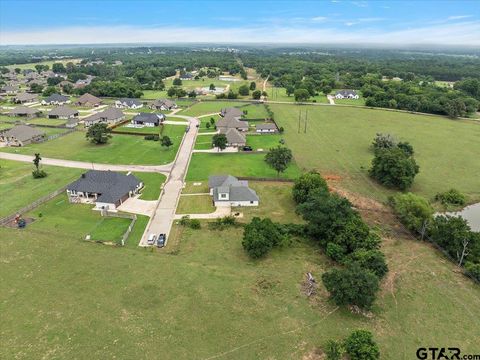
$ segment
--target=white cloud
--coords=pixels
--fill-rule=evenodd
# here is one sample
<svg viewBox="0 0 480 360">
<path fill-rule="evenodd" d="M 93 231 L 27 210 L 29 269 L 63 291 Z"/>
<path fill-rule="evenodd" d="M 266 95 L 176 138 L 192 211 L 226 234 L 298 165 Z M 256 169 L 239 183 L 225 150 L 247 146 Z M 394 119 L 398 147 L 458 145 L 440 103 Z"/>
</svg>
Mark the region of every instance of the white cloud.
<svg viewBox="0 0 480 360">
<path fill-rule="evenodd" d="M 318 17 L 312 17 L 310 20 L 313 22 L 324 22 L 328 20 L 328 18 L 326 17 L 320 16 L 316 16 Z"/>
<path fill-rule="evenodd" d="M 376 29 L 366 29 L 358 27 L 353 32 L 350 28 L 352 21 L 345 27 L 314 27 L 303 24 L 283 26 L 262 25 L 247 27 L 217 28 L 199 27 L 170 27 L 166 26 L 148 27 L 122 26 L 85 26 L 69 27 L 54 29 L 38 29 L 32 30 L 0 31 L 0 45 L 27 44 L 92 44 L 115 43 L 210 43 L 345 43 L 403 44 L 480 45 L 480 21 L 458 22 L 447 24 L 435 25 L 392 31 Z"/>
<path fill-rule="evenodd" d="M 450 16 L 446 19 L 451 20 L 459 20 L 463 19 L 470 18 L 473 16 L 471 15 L 456 15 L 454 16 Z"/>
</svg>

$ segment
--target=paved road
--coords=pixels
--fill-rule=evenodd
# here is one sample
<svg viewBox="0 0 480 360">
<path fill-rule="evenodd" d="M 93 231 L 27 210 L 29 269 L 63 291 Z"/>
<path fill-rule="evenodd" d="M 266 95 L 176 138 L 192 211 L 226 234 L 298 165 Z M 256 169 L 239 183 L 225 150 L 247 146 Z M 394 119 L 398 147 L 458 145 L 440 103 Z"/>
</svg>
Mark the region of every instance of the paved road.
<svg viewBox="0 0 480 360">
<path fill-rule="evenodd" d="M 196 125 L 200 123 L 197 118 L 187 116 L 175 115 L 174 117 L 182 118 L 190 122 L 190 131 L 184 137 L 179 149 L 168 179 L 164 186 L 156 209 L 147 226 L 138 246 L 148 246 L 147 241 L 148 235 L 152 233 L 157 234 L 163 233 L 167 234 L 167 242 L 171 227 L 175 217 L 175 213 L 179 197 L 184 184 L 184 180 L 188 167 L 198 131 Z"/>
<path fill-rule="evenodd" d="M 106 164 L 87 162 L 60 159 L 48 158 L 42 157 L 41 163 L 44 165 L 48 165 L 73 168 L 102 170 L 106 170 L 128 172 L 128 171 L 135 172 L 156 172 L 168 174 L 172 167 L 172 164 L 162 165 L 122 165 Z M 34 156 L 0 152 L 0 159 L 28 162 L 32 163 Z"/>
</svg>

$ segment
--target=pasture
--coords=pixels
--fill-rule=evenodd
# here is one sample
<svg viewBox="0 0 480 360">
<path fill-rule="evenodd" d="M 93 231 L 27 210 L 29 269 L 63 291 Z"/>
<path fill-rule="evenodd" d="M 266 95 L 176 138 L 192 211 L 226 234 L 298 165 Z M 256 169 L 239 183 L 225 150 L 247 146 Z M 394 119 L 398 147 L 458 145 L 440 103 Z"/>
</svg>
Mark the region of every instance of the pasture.
<svg viewBox="0 0 480 360">
<path fill-rule="evenodd" d="M 340 185 L 346 189 L 384 201 L 393 192 L 371 180 L 367 173 L 373 156 L 371 145 L 376 133 L 390 133 L 402 141 L 408 141 L 414 146 L 416 162 L 420 167 L 420 172 L 416 177 L 411 191 L 432 199 L 436 193 L 447 190 L 453 187 L 468 195 L 471 202 L 478 201 L 480 197 L 480 183 L 478 177 L 480 170 L 480 160 L 478 162 L 480 127 L 477 122 L 465 120 L 451 120 L 443 117 L 412 114 L 381 110 L 330 106 L 297 106 L 272 104 L 276 122 L 285 128 L 284 138 L 288 147 L 292 149 L 296 162 L 301 169 L 308 170 L 316 169 L 324 175 L 340 177 Z M 300 110 L 304 113 L 308 109 L 308 121 L 305 133 L 305 122 L 301 121 L 300 126 L 298 119 Z"/>
</svg>

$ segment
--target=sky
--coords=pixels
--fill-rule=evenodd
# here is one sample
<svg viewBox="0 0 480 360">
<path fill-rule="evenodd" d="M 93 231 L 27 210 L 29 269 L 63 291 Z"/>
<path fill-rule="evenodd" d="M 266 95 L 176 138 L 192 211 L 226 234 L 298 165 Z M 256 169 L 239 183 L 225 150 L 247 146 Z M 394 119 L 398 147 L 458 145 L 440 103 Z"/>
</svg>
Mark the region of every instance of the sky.
<svg viewBox="0 0 480 360">
<path fill-rule="evenodd" d="M 59 1 L 44 1 L 0 0 L 0 45 L 141 43 L 277 43 L 418 45 L 424 44 L 480 46 L 480 0 L 470 1 L 363 1 L 326 0 L 322 1 L 226 1 L 134 1 L 130 0 L 108 1 L 95 0 Z"/>
</svg>

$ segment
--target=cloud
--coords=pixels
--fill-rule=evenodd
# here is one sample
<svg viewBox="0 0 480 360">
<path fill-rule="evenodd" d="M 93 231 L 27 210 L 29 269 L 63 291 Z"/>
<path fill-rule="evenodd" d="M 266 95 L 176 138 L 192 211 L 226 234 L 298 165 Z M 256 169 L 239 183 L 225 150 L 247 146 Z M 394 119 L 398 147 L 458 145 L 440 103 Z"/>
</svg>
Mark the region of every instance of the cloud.
<svg viewBox="0 0 480 360">
<path fill-rule="evenodd" d="M 246 27 L 215 28 L 211 27 L 175 27 L 159 25 L 155 27 L 123 26 L 82 26 L 47 29 L 0 31 L 0 45 L 29 44 L 94 44 L 117 43 L 220 43 L 288 43 L 337 44 L 364 43 L 398 45 L 419 44 L 460 45 L 480 46 L 480 21 L 466 21 L 439 25 L 435 25 L 391 31 L 387 31 L 383 29 L 369 29 L 358 27 L 354 31 L 347 27 L 321 27 L 300 23 L 288 25 L 261 25 Z"/>
<path fill-rule="evenodd" d="M 474 17 L 471 15 L 456 15 L 454 16 L 450 16 L 446 19 L 449 20 L 459 20 Z"/>
<path fill-rule="evenodd" d="M 351 4 L 355 6 L 363 8 L 368 7 L 368 2 L 364 1 L 352 1 Z"/>
<path fill-rule="evenodd" d="M 313 22 L 324 22 L 328 20 L 328 18 L 326 17 L 320 16 L 316 16 L 318 17 L 312 17 L 310 20 Z"/>
</svg>

